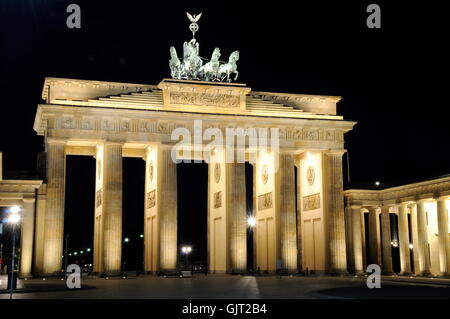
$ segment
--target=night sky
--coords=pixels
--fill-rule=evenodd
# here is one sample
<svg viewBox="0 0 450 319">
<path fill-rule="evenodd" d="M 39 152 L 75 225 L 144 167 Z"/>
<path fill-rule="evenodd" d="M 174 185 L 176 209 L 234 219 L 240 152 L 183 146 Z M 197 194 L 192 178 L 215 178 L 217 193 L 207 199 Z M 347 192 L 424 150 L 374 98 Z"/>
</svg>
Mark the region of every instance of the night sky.
<svg viewBox="0 0 450 319">
<path fill-rule="evenodd" d="M 36 171 L 36 153 L 43 151 L 43 138 L 37 136 L 32 127 L 45 76 L 111 81 L 156 84 L 164 77 L 169 77 L 169 47 L 175 45 L 180 55 L 183 42 L 191 37 L 185 12 L 203 13 L 196 36 L 200 44 L 200 54 L 209 58 L 215 46 L 220 48 L 225 59 L 234 50 L 240 50 L 239 70 L 241 82 L 259 91 L 338 95 L 344 97 L 338 105 L 338 114 L 359 123 L 346 136 L 345 148 L 349 150 L 351 184 L 372 185 L 376 180 L 382 183 L 381 187 L 412 182 L 450 173 L 449 156 L 448 99 L 446 95 L 448 50 L 444 48 L 448 39 L 445 23 L 445 10 L 437 4 L 416 5 L 409 1 L 349 1 L 273 2 L 269 5 L 262 2 L 223 1 L 216 8 L 213 1 L 202 3 L 190 1 L 76 1 L 2 0 L 0 4 L 0 42 L 1 102 L 0 149 L 3 153 L 5 171 Z M 66 226 L 84 222 L 82 216 L 93 212 L 94 159 L 75 157 L 67 161 L 79 173 L 68 173 L 68 194 L 66 206 Z M 143 196 L 133 197 L 144 186 L 139 180 L 142 163 L 126 159 L 124 163 L 124 211 L 141 212 Z M 381 5 L 382 29 L 368 29 L 366 25 L 366 7 L 370 2 Z M 66 25 L 66 8 L 71 2 L 81 5 L 81 29 L 68 29 Z M 141 213 L 137 213 L 124 224 L 124 233 L 139 234 Z"/>
</svg>

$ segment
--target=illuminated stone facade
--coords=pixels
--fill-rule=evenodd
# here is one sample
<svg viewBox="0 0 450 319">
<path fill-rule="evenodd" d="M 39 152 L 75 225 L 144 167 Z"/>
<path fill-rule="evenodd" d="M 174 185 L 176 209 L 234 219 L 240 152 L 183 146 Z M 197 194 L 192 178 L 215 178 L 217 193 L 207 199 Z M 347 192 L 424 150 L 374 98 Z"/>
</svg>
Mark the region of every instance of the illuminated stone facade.
<svg viewBox="0 0 450 319">
<path fill-rule="evenodd" d="M 146 85 L 53 78 L 46 78 L 43 91 L 44 104 L 38 105 L 34 127 L 38 135 L 44 136 L 47 156 L 47 176 L 45 214 L 37 214 L 35 235 L 34 270 L 36 275 L 54 275 L 62 269 L 64 210 L 65 161 L 66 155 L 83 155 L 96 157 L 94 253 L 94 272 L 101 274 L 118 274 L 121 270 L 122 218 L 122 157 L 142 158 L 146 163 L 145 170 L 144 255 L 145 270 L 150 273 L 176 269 L 178 261 L 177 228 L 184 226 L 177 223 L 177 191 L 176 164 L 171 157 L 171 152 L 176 141 L 170 138 L 174 128 L 184 128 L 195 136 L 194 121 L 202 120 L 203 128 L 216 128 L 223 132 L 228 128 L 279 128 L 279 151 L 262 151 L 245 144 L 245 159 L 254 158 L 253 167 L 253 214 L 257 222 L 254 231 L 255 268 L 263 272 L 275 272 L 278 266 L 289 272 L 307 269 L 319 272 L 343 273 L 347 271 L 345 241 L 344 203 L 342 180 L 342 156 L 344 152 L 344 133 L 352 129 L 354 122 L 345 121 L 336 112 L 337 97 L 261 92 L 255 92 L 243 84 L 164 80 L 158 85 Z M 209 157 L 208 192 L 208 268 L 211 273 L 226 273 L 247 271 L 247 217 L 244 163 L 228 163 L 223 152 L 216 152 L 203 148 L 209 141 L 195 139 L 192 149 L 177 154 L 178 159 L 197 159 Z"/>
<path fill-rule="evenodd" d="M 45 212 L 45 194 L 46 185 L 42 183 L 42 180 L 4 179 L 2 172 L 3 168 L 2 157 L 2 152 L 0 152 L 0 207 L 8 207 L 17 206 L 21 208 L 21 221 L 20 254 L 19 273 L 21 277 L 31 277 L 33 266 L 33 251 L 36 247 L 34 238 L 35 218 L 42 220 Z M 4 227 L 10 227 L 9 225 Z"/>
<path fill-rule="evenodd" d="M 361 190 L 353 189 L 345 191 L 346 211 L 346 220 L 347 262 L 351 272 L 362 273 L 368 263 L 376 263 L 382 266 L 384 274 L 393 274 L 393 250 L 398 248 L 400 263 L 400 274 L 407 275 L 420 275 L 427 276 L 432 275 L 448 277 L 450 273 L 450 252 L 449 221 L 448 213 L 450 202 L 450 177 L 443 177 L 427 181 L 381 190 Z M 397 227 L 392 227 L 390 214 L 397 215 Z M 368 227 L 364 226 L 366 220 L 369 223 Z M 366 239 L 366 227 L 369 235 Z M 368 214 L 368 218 L 364 218 L 364 214 Z M 390 233 L 393 228 L 395 233 Z M 370 254 L 365 254 L 367 249 Z"/>
</svg>

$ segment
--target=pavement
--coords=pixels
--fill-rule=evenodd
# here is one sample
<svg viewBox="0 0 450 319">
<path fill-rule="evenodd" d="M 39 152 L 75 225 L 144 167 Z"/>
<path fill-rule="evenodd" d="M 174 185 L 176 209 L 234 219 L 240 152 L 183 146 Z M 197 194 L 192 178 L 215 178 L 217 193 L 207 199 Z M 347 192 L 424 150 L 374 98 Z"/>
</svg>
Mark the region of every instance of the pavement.
<svg viewBox="0 0 450 319">
<path fill-rule="evenodd" d="M 381 289 L 368 289 L 365 277 L 336 277 L 262 276 L 258 277 L 233 275 L 197 275 L 191 278 L 168 278 L 151 276 L 129 277 L 127 279 L 117 278 L 104 279 L 100 278 L 82 278 L 82 289 L 66 289 L 64 281 L 57 279 L 32 279 L 19 281 L 19 291 L 13 294 L 13 299 L 182 299 L 322 299 L 431 299 L 450 299 L 450 279 L 435 279 L 400 277 L 381 277 Z M 9 294 L 4 290 L 0 295 L 0 299 L 9 299 Z M 0 286 L 0 290 L 6 289 L 4 280 Z"/>
</svg>

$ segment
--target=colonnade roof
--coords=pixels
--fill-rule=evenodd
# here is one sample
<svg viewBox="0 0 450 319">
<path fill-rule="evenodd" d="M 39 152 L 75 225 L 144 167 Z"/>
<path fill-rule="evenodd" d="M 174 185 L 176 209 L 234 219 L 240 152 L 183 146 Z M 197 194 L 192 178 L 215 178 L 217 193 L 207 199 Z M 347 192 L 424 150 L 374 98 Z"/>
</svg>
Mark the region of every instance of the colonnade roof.
<svg viewBox="0 0 450 319">
<path fill-rule="evenodd" d="M 450 174 L 432 179 L 429 179 L 424 181 L 376 190 L 374 189 L 349 189 L 344 191 L 344 196 L 348 202 L 357 201 L 376 204 L 385 203 L 395 203 L 409 201 L 416 201 L 422 199 L 432 199 L 444 196 L 450 196 Z"/>
</svg>

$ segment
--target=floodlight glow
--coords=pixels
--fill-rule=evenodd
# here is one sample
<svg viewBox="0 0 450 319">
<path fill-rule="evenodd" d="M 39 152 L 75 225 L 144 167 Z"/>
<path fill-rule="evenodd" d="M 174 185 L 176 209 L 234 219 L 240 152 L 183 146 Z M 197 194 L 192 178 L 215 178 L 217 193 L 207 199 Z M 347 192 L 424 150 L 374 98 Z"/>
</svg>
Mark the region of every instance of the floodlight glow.
<svg viewBox="0 0 450 319">
<path fill-rule="evenodd" d="M 8 218 L 8 223 L 17 224 L 20 220 L 20 215 L 17 213 L 11 213 Z"/>
<path fill-rule="evenodd" d="M 255 227 L 257 222 L 255 217 L 251 216 L 249 218 L 248 216 L 247 223 L 249 227 Z"/>
<path fill-rule="evenodd" d="M 11 208 L 10 206 L 9 212 L 13 214 L 18 214 L 20 210 L 20 207 L 18 206 L 12 206 Z"/>
<path fill-rule="evenodd" d="M 190 246 L 183 246 L 181 249 L 184 254 L 188 254 L 192 251 L 192 247 Z"/>
</svg>

